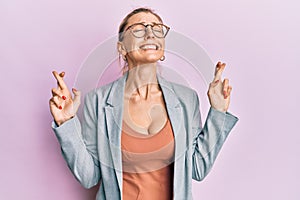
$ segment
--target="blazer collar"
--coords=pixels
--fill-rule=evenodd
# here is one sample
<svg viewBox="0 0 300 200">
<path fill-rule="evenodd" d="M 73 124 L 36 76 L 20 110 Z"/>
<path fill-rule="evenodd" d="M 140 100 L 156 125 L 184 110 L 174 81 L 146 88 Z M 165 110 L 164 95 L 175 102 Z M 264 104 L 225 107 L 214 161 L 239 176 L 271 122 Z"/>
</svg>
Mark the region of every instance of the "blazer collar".
<svg viewBox="0 0 300 200">
<path fill-rule="evenodd" d="M 126 72 L 123 76 L 116 80 L 113 84 L 107 100 L 107 103 L 112 106 L 122 106 L 123 104 L 123 97 L 126 81 L 128 76 L 128 72 Z M 174 91 L 172 84 L 159 75 L 157 73 L 157 79 L 160 86 L 162 90 L 165 103 L 167 107 L 174 107 L 178 106 L 180 102 L 179 101 L 177 96 Z"/>
<path fill-rule="evenodd" d="M 123 97 L 126 80 L 127 80 L 128 73 L 127 71 L 124 75 L 112 83 L 111 89 L 109 95 L 107 99 L 107 104 L 108 104 L 114 107 L 114 106 L 123 105 Z"/>
</svg>

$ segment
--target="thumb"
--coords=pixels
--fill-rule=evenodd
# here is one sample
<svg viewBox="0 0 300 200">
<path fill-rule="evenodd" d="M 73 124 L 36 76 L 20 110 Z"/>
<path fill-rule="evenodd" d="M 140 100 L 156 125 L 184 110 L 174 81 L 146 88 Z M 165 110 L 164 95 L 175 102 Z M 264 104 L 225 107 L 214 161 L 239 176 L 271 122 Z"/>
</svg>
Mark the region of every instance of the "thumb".
<svg viewBox="0 0 300 200">
<path fill-rule="evenodd" d="M 74 95 L 73 101 L 75 109 L 76 108 L 78 108 L 80 104 L 81 94 L 81 92 L 74 88 L 72 88 L 72 91 Z"/>
</svg>

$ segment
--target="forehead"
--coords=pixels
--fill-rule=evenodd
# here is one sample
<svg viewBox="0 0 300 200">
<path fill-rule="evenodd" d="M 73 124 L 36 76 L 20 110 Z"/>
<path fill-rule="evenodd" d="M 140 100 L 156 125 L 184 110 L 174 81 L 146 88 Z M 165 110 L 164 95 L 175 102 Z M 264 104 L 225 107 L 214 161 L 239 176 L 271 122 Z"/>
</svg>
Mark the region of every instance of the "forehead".
<svg viewBox="0 0 300 200">
<path fill-rule="evenodd" d="M 154 15 L 150 13 L 142 12 L 140 13 L 138 13 L 132 16 L 128 19 L 127 26 L 125 27 L 127 27 L 135 23 L 138 23 L 143 22 L 147 24 L 148 23 L 153 23 L 151 22 L 157 23 L 161 23 L 161 21 Z"/>
</svg>

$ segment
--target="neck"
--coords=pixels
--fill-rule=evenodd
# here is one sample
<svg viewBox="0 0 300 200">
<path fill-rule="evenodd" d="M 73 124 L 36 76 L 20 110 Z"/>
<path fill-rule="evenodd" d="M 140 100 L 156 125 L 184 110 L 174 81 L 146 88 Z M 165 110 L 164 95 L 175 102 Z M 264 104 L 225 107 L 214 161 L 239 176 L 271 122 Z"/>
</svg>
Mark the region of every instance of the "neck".
<svg viewBox="0 0 300 200">
<path fill-rule="evenodd" d="M 147 99 L 150 96 L 151 92 L 154 92 L 159 90 L 156 74 L 156 67 L 157 67 L 156 63 L 148 63 L 150 64 L 146 64 L 134 67 L 130 67 L 129 71 L 128 72 L 128 76 L 126 82 L 125 91 L 127 95 L 131 98 L 131 97 L 136 96 L 139 98 Z"/>
</svg>

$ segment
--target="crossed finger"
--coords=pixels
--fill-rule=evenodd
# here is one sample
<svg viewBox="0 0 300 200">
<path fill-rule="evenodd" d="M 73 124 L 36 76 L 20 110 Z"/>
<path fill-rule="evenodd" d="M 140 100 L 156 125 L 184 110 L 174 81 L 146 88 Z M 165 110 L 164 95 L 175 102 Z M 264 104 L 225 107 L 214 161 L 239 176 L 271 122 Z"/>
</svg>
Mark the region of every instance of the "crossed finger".
<svg viewBox="0 0 300 200">
<path fill-rule="evenodd" d="M 64 81 L 63 82 L 63 78 L 65 74 L 66 73 L 62 72 L 59 74 L 55 71 L 52 72 L 54 76 L 57 81 L 58 87 L 59 88 L 62 90 L 67 88 L 67 87 Z"/>
<path fill-rule="evenodd" d="M 221 80 L 221 78 L 222 72 L 223 72 L 226 65 L 225 63 L 218 62 L 216 66 L 214 79 L 213 82 L 218 81 L 216 80 Z"/>
</svg>

